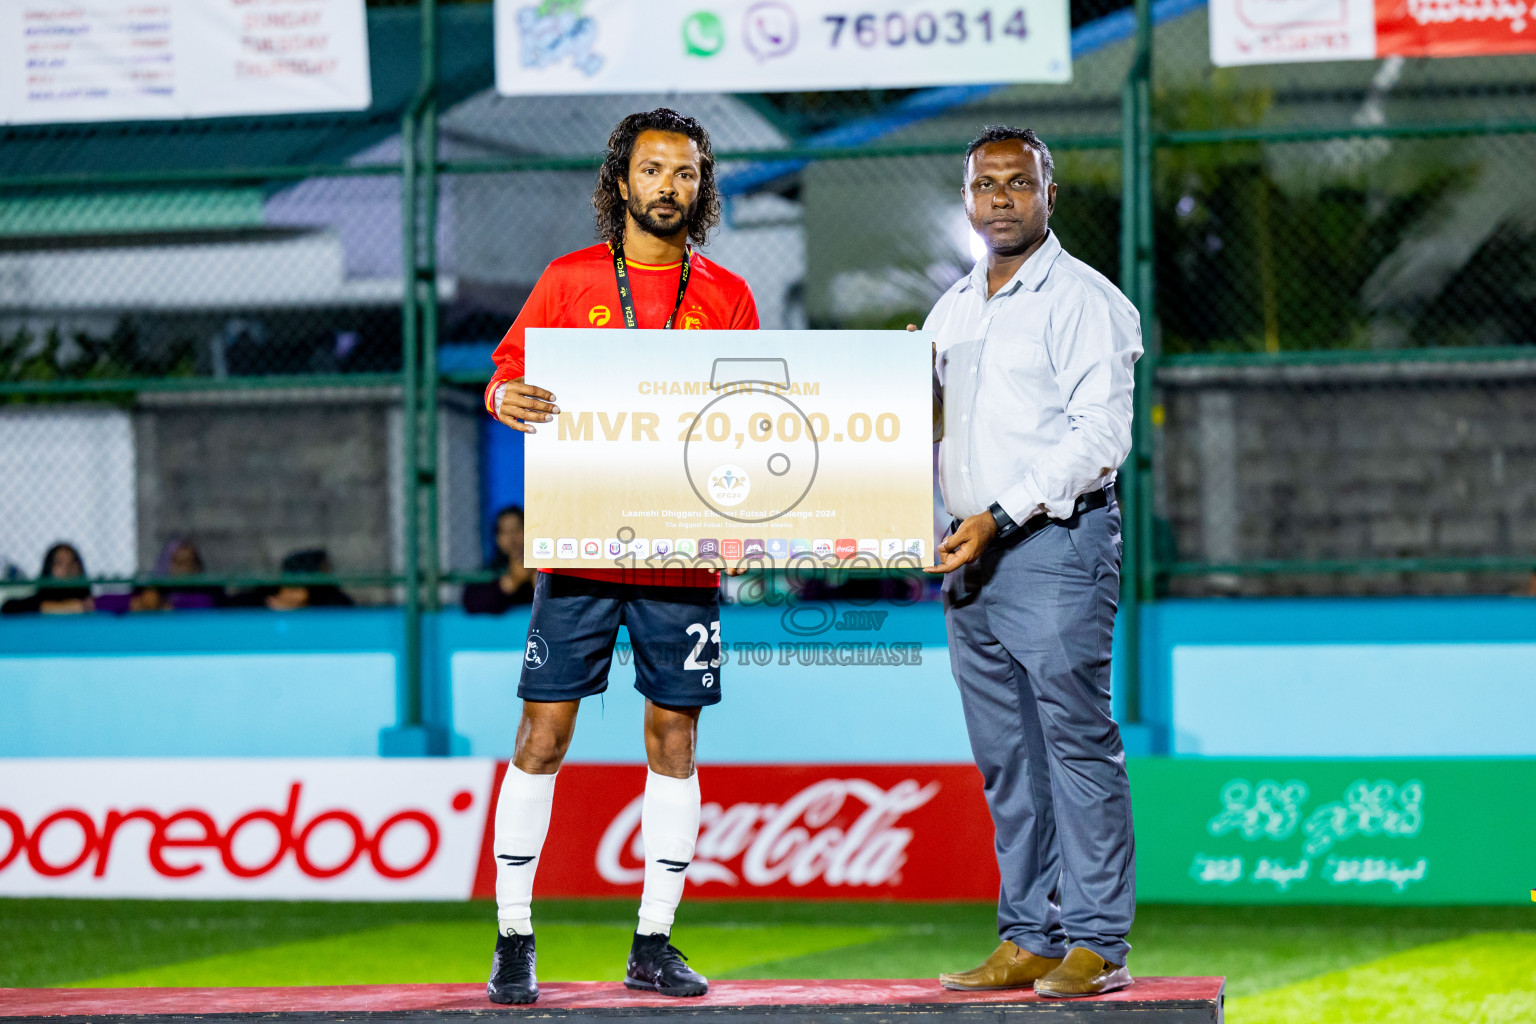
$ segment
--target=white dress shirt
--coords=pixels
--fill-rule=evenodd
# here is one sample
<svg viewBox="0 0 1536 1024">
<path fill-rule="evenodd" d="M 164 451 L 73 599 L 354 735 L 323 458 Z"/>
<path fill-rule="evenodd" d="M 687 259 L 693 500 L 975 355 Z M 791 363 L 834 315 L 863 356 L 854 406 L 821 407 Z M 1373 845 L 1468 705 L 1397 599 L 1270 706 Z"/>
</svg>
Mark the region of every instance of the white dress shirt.
<svg viewBox="0 0 1536 1024">
<path fill-rule="evenodd" d="M 1133 414 L 1133 364 L 1143 351 L 1138 310 L 1108 279 L 1062 249 L 1053 231 L 1041 246 L 995 294 L 987 296 L 987 268 L 984 259 L 940 298 L 923 326 L 936 334 L 935 389 L 943 404 L 943 435 L 939 455 L 940 482 L 947 512 L 958 519 L 978 514 L 995 502 L 1019 525 L 1043 510 L 1056 519 L 1070 518 L 1077 497 L 1109 485 L 1130 450 Z"/>
</svg>

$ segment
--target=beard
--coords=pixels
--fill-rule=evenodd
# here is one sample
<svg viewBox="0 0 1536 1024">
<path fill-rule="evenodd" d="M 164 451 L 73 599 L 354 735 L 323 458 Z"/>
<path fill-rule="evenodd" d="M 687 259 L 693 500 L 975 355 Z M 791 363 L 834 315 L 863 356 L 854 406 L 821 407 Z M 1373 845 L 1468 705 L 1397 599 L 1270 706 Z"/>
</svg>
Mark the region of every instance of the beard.
<svg viewBox="0 0 1536 1024">
<path fill-rule="evenodd" d="M 669 201 L 658 200 L 643 205 L 637 196 L 632 195 L 627 204 L 627 212 L 641 228 L 648 233 L 661 238 L 671 238 L 681 231 L 686 231 L 689 227 L 690 208 L 677 200 Z M 669 224 L 658 218 L 653 212 L 657 208 L 676 210 L 680 215 L 677 220 Z"/>
</svg>

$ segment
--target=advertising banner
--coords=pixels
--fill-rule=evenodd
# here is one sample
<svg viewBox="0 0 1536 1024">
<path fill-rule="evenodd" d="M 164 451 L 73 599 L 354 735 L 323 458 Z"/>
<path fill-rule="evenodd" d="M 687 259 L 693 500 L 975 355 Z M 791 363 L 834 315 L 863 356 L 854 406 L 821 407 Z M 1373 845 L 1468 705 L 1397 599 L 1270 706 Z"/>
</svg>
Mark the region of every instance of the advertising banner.
<svg viewBox="0 0 1536 1024">
<path fill-rule="evenodd" d="M 457 900 L 494 896 L 493 796 L 507 765 L 482 759 L 362 759 L 313 760 L 0 759 L 0 896 Z M 705 897 L 991 899 L 997 893 L 991 829 L 978 774 L 971 765 L 753 766 L 708 767 L 701 776 L 704 802 L 696 856 L 688 871 L 689 891 Z M 545 897 L 638 895 L 644 873 L 639 818 L 647 771 L 643 765 L 567 765 L 560 773 L 553 823 L 537 879 L 537 894 Z"/>
<path fill-rule="evenodd" d="M 1375 0 L 1377 48 L 1380 55 L 1449 57 L 1525 53 L 1536 52 L 1536 11 L 1529 0 Z"/>
<path fill-rule="evenodd" d="M 998 879 L 992 848 L 993 832 L 977 770 L 972 765 L 708 766 L 700 774 L 703 802 L 699 840 L 687 876 L 689 894 L 704 898 L 899 899 L 996 899 Z M 581 765 L 561 769 L 550 834 L 536 880 L 536 895 L 550 897 L 639 895 L 643 878 L 640 814 L 646 775 L 644 766 Z M 474 889 L 477 896 L 494 896 L 494 865 L 485 857 Z"/>
<path fill-rule="evenodd" d="M 456 900 L 494 896 L 493 801 L 505 764 L 483 759 L 0 759 L 0 896 L 299 899 Z M 1128 761 L 1136 826 L 1138 899 L 1148 902 L 1259 904 L 1525 904 L 1536 882 L 1535 760 L 1273 760 L 1144 758 Z M 696 855 L 687 872 L 688 894 L 699 898 L 992 900 L 998 891 L 992 828 L 978 771 L 970 764 L 704 765 L 700 776 L 703 804 Z M 571 764 L 563 767 L 535 890 L 539 898 L 637 896 L 644 876 L 639 817 L 647 772 L 643 765 Z"/>
<path fill-rule="evenodd" d="M 673 0 L 497 0 L 495 10 L 496 83 L 503 95 L 610 93 L 797 91 L 1019 82 L 1066 82 L 1071 79 L 1068 5 L 1062 0 L 1006 0 L 959 4 L 914 0 L 886 0 L 882 4 L 845 6 L 823 0 L 718 0 L 708 3 Z"/>
<path fill-rule="evenodd" d="M 1374 0 L 1211 0 L 1209 7 L 1211 62 L 1217 66 L 1332 60 L 1371 59 L 1376 56 Z"/>
<path fill-rule="evenodd" d="M 0 896 L 413 900 L 462 900 L 469 896 L 490 806 L 494 762 L 482 759 L 0 759 Z"/>
<path fill-rule="evenodd" d="M 367 109 L 372 102 L 364 0 L 99 0 L 89 4 L 56 0 L 7 0 L 0 4 L 0 123 L 40 123 L 155 119 Z"/>
<path fill-rule="evenodd" d="M 525 440 L 527 565 L 570 568 L 675 567 L 752 561 L 781 566 L 800 556 L 852 565 L 914 567 L 930 564 L 932 552 L 931 340 L 924 332 L 856 331 L 641 331 L 530 329 L 527 333 L 526 378 L 552 391 L 562 412 Z M 618 315 L 600 305 L 587 313 L 591 319 Z"/>
<path fill-rule="evenodd" d="M 1141 759 L 1131 766 L 1138 854 L 1138 897 L 1143 900 L 1196 903 L 1267 903 L 1494 904 L 1524 902 L 1536 887 L 1536 815 L 1529 810 L 1536 793 L 1536 761 L 1511 759 L 1339 760 Z"/>
<path fill-rule="evenodd" d="M 1536 52 L 1536 14 L 1529 0 L 1210 0 L 1211 61 L 1219 66 L 1406 56 L 1450 57 Z"/>
</svg>

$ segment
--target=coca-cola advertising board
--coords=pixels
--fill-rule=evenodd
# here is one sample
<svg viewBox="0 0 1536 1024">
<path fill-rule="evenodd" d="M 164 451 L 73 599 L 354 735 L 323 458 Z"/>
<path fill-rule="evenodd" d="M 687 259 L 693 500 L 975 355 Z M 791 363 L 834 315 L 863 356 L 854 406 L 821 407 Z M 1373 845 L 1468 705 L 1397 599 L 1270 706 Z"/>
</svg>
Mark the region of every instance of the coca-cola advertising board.
<svg viewBox="0 0 1536 1024">
<path fill-rule="evenodd" d="M 493 798 L 506 764 L 484 759 L 0 760 L 0 895 L 187 898 L 456 900 L 494 895 Z M 991 829 L 976 769 L 969 765 L 733 765 L 702 768 L 703 807 L 697 852 L 688 874 L 690 892 L 708 898 L 991 899 L 998 890 Z M 535 895 L 576 897 L 638 894 L 643 876 L 638 819 L 646 775 L 644 766 L 568 765 L 559 774 L 553 820 Z"/>
<path fill-rule="evenodd" d="M 1415 57 L 1479 56 L 1536 52 L 1536 15 L 1531 0 L 1211 0 L 1209 7 L 1211 61 L 1220 66 L 1335 60 L 1355 60 L 1394 56 Z"/>
<path fill-rule="evenodd" d="M 993 832 L 977 770 L 971 765 L 790 765 L 756 766 L 731 765 L 701 768 L 702 811 L 699 839 L 687 876 L 690 893 L 715 898 L 893 899 L 992 899 L 997 895 L 998 877 L 992 846 Z M 560 773 L 550 836 L 536 882 L 536 894 L 550 897 L 639 894 L 644 873 L 639 822 L 646 772 L 642 766 L 570 765 Z M 494 867 L 489 857 L 482 860 L 475 895 L 493 896 Z"/>
</svg>

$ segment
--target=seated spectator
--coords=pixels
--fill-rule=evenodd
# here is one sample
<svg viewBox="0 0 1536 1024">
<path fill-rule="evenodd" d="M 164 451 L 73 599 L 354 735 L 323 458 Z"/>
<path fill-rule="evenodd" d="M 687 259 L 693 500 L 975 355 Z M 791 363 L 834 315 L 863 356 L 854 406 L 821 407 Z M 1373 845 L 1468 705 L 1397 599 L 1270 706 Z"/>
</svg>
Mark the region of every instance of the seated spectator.
<svg viewBox="0 0 1536 1024">
<path fill-rule="evenodd" d="M 350 607 L 355 603 L 335 584 L 284 584 L 266 597 L 265 604 L 269 609 L 283 611 L 317 607 Z M 282 574 L 331 574 L 333 568 L 327 552 L 320 548 L 293 551 L 283 559 L 280 568 Z"/>
<path fill-rule="evenodd" d="M 66 543 L 57 543 L 48 549 L 43 560 L 36 592 L 30 597 L 13 599 L 5 602 L 0 611 L 6 614 L 17 614 L 37 612 L 48 614 L 76 614 L 94 610 L 94 604 L 89 586 L 64 586 L 42 582 L 48 580 L 83 580 L 86 574 L 81 556 L 75 547 Z"/>
<path fill-rule="evenodd" d="M 499 512 L 496 521 L 495 539 L 497 555 L 486 567 L 501 573 L 495 581 L 467 584 L 463 591 L 462 602 L 466 612 L 480 614 L 500 614 L 517 605 L 532 603 L 536 571 L 523 565 L 524 515 L 521 507 L 511 504 Z"/>
<path fill-rule="evenodd" d="M 151 586 L 136 589 L 130 601 L 130 609 L 136 611 L 180 610 L 212 608 L 221 603 L 222 588 L 206 586 Z M 153 569 L 153 576 L 159 579 L 184 576 L 200 576 L 206 571 L 198 547 L 189 538 L 173 536 L 163 547 Z"/>
</svg>

